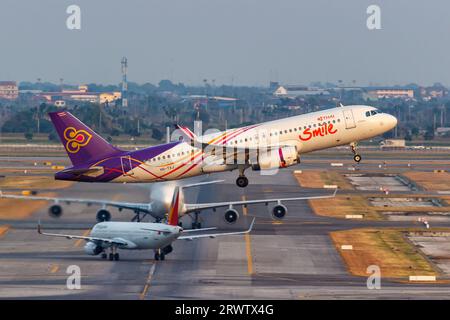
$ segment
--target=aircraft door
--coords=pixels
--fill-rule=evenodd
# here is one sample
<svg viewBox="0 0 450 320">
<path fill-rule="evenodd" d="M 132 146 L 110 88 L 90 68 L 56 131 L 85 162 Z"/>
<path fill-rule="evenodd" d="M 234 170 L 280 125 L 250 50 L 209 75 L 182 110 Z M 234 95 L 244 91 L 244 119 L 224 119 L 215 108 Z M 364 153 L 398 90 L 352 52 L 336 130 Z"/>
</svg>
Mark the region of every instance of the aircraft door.
<svg viewBox="0 0 450 320">
<path fill-rule="evenodd" d="M 346 129 L 351 129 L 356 127 L 355 121 L 353 115 L 352 109 L 347 109 L 343 110 L 344 119 L 346 127 Z"/>
<path fill-rule="evenodd" d="M 133 169 L 131 157 L 129 156 L 124 156 L 122 157 L 121 158 L 121 163 L 122 171 L 124 175 L 131 175 L 135 174 L 131 171 Z"/>
</svg>

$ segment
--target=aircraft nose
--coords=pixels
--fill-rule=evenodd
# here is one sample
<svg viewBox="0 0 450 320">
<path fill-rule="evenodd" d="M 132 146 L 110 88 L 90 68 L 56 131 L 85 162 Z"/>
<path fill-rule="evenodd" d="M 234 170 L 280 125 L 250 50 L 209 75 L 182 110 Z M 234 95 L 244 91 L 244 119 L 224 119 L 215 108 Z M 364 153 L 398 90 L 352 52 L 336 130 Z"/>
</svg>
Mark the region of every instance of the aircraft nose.
<svg viewBox="0 0 450 320">
<path fill-rule="evenodd" d="M 398 122 L 397 118 L 396 117 L 392 115 L 388 115 L 388 122 L 387 120 L 388 125 L 390 128 L 391 129 L 395 127 L 396 127 L 396 126 Z"/>
</svg>

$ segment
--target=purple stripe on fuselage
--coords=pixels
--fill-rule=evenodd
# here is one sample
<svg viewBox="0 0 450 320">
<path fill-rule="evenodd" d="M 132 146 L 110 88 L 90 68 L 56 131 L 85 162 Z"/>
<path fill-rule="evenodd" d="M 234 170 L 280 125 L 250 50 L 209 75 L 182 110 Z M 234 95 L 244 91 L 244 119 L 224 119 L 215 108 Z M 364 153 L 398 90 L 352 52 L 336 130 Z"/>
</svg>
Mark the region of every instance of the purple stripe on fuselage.
<svg viewBox="0 0 450 320">
<path fill-rule="evenodd" d="M 121 159 L 124 157 L 131 158 L 131 167 L 134 168 L 140 165 L 140 162 L 144 162 L 155 157 L 183 142 L 178 141 L 133 151 L 126 151 L 113 156 L 113 157 L 91 161 L 82 165 L 71 167 L 55 174 L 55 179 L 60 180 L 67 180 L 89 182 L 109 182 L 124 174 L 122 167 L 122 163 Z M 88 168 L 94 166 L 104 167 L 104 173 L 96 177 L 85 176 L 66 172 L 64 171 L 79 170 Z M 127 171 L 131 170 L 128 165 Z"/>
</svg>

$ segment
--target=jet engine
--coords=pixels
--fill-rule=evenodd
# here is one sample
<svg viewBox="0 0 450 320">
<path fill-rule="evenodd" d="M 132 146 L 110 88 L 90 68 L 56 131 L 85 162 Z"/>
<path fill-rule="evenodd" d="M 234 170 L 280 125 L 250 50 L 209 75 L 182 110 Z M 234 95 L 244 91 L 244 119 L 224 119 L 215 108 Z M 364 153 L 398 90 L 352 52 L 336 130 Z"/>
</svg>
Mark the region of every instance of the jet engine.
<svg viewBox="0 0 450 320">
<path fill-rule="evenodd" d="M 234 209 L 228 209 L 225 213 L 224 215 L 224 219 L 226 222 L 230 224 L 234 224 L 237 220 L 239 217 L 239 213 Z"/>
<path fill-rule="evenodd" d="M 96 220 L 99 222 L 110 221 L 111 219 L 111 214 L 108 210 L 104 209 L 101 209 L 97 212 L 96 216 Z"/>
<path fill-rule="evenodd" d="M 48 211 L 50 216 L 55 218 L 59 218 L 63 213 L 62 207 L 59 205 L 55 204 L 51 206 L 50 206 Z"/>
<path fill-rule="evenodd" d="M 99 246 L 93 242 L 87 242 L 85 246 L 84 245 L 84 250 L 86 254 L 91 255 L 97 255 L 103 252 L 103 248 L 100 246 Z"/>
<path fill-rule="evenodd" d="M 277 205 L 272 209 L 272 217 L 275 219 L 280 220 L 284 218 L 287 213 L 287 207 L 281 204 Z"/>
<path fill-rule="evenodd" d="M 288 167 L 299 163 L 299 159 L 296 146 L 286 146 L 280 148 L 260 153 L 257 159 L 257 163 L 252 164 L 252 170 L 256 171 Z"/>
</svg>

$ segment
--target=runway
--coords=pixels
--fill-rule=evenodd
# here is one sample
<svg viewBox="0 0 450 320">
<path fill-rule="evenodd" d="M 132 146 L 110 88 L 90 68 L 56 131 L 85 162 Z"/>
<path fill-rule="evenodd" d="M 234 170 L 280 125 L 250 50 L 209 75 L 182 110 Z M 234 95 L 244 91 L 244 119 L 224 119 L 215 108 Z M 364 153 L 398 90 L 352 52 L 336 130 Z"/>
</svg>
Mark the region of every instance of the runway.
<svg viewBox="0 0 450 320">
<path fill-rule="evenodd" d="M 121 251 L 121 261 L 112 262 L 84 254 L 83 242 L 39 236 L 36 230 L 37 221 L 41 219 L 44 229 L 73 234 L 85 234 L 95 223 L 95 213 L 97 208 L 74 204 L 65 207 L 64 215 L 59 219 L 51 219 L 44 208 L 34 213 L 31 218 L 24 220 L 1 220 L 0 224 L 10 227 L 0 238 L 0 298 L 51 299 L 345 299 L 349 298 L 366 299 L 413 299 L 424 298 L 441 299 L 450 297 L 448 284 L 416 284 L 402 283 L 382 278 L 381 290 L 369 290 L 366 286 L 367 278 L 351 276 L 329 236 L 330 231 L 360 227 L 422 227 L 416 222 L 372 221 L 359 221 L 327 218 L 314 215 L 306 201 L 287 203 L 290 212 L 282 222 L 271 220 L 268 209 L 263 205 L 250 206 L 246 209 L 238 208 L 241 216 L 238 224 L 230 226 L 222 220 L 223 210 L 204 211 L 201 216 L 203 227 L 218 226 L 222 230 L 241 230 L 247 227 L 253 217 L 257 217 L 254 231 L 249 235 L 230 236 L 194 241 L 178 241 L 174 243 L 174 251 L 163 261 L 154 262 L 152 251 Z M 216 174 L 206 179 L 226 179 L 223 183 L 189 189 L 186 193 L 186 202 L 206 202 L 247 199 L 289 197 L 330 193 L 330 190 L 300 188 L 292 173 L 293 169 L 288 168 L 279 172 L 276 176 L 262 176 L 257 172 L 247 172 L 251 184 L 243 190 L 234 185 L 235 173 Z M 101 198 L 142 202 L 148 200 L 148 189 L 139 185 L 89 184 L 78 183 L 69 188 L 58 190 L 58 196 Z M 81 290 L 69 290 L 66 286 L 68 266 L 79 266 L 81 273 Z M 111 210 L 114 220 L 131 220 L 132 212 Z M 190 225 L 190 217 L 183 217 L 184 225 Z M 450 223 L 442 222 L 434 225 L 450 227 Z"/>
</svg>

